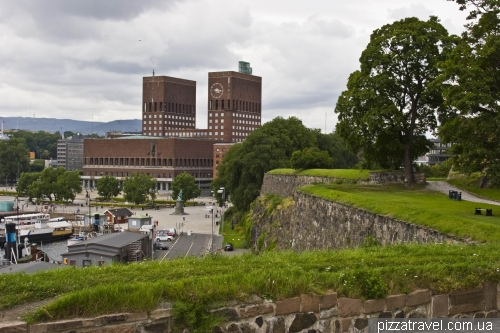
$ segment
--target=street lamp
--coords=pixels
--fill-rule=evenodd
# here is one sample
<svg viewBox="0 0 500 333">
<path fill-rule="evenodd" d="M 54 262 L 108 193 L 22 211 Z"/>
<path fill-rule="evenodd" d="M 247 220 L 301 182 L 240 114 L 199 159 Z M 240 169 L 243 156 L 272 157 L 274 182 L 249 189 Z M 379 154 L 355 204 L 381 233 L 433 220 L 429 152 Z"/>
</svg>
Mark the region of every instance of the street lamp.
<svg viewBox="0 0 500 333">
<path fill-rule="evenodd" d="M 213 206 L 211 210 L 212 220 L 212 225 L 211 242 L 211 254 L 213 254 L 213 244 L 214 228 L 214 221 Z"/>
<path fill-rule="evenodd" d="M 222 208 L 221 223 L 222 227 L 222 236 L 224 233 L 224 216 L 225 198 L 225 189 L 226 188 L 222 187 L 216 192 L 223 195 L 222 196 L 223 201 Z"/>
<path fill-rule="evenodd" d="M 90 226 L 91 216 L 91 209 L 90 200 L 91 202 L 89 191 L 88 193 L 88 188 L 86 188 L 86 196 L 88 199 L 88 200 L 89 218 L 88 216 L 89 220 L 89 224 Z"/>
</svg>

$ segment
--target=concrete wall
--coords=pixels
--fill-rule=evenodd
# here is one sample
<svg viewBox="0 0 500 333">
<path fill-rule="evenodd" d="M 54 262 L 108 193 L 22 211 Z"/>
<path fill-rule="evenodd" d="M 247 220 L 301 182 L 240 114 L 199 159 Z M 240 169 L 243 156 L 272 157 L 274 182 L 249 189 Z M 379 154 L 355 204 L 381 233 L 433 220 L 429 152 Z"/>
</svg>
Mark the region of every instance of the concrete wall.
<svg viewBox="0 0 500 333">
<path fill-rule="evenodd" d="M 296 297 L 273 302 L 259 297 L 255 295 L 249 298 L 245 304 L 237 303 L 213 310 L 218 314 L 222 315 L 228 320 L 211 331 L 217 333 L 242 332 L 249 333 L 284 333 L 288 332 L 333 333 L 349 332 L 368 333 L 368 319 L 373 318 L 498 318 L 499 285 L 491 283 L 486 283 L 478 288 L 439 294 L 426 289 L 414 291 L 408 294 L 392 295 L 382 299 L 368 300 L 341 297 L 334 292 L 321 296 L 305 294 Z M 91 332 L 110 333 L 114 332 L 127 333 L 141 332 L 146 333 L 173 333 L 188 332 L 181 330 L 174 330 L 170 303 L 165 303 L 162 307 L 150 313 L 125 313 L 101 316 L 96 318 L 75 319 L 42 324 L 28 325 L 24 322 L 0 323 L 0 333 L 24 333 Z"/>
</svg>

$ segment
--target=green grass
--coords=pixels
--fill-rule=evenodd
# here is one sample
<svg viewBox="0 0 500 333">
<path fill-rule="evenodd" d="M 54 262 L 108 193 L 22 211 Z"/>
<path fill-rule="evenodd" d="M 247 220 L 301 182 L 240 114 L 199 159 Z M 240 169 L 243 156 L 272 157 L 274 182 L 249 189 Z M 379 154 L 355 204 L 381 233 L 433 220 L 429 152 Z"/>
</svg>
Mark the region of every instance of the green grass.
<svg viewBox="0 0 500 333">
<path fill-rule="evenodd" d="M 293 175 L 308 176 L 325 177 L 346 179 L 361 180 L 369 180 L 369 176 L 370 170 L 348 169 L 313 169 L 305 170 L 283 169 L 276 169 L 268 172 L 269 174 L 282 175 Z"/>
<path fill-rule="evenodd" d="M 191 304 L 193 311 L 213 305 L 220 306 L 230 300 L 242 301 L 254 293 L 273 300 L 297 296 L 303 293 L 322 294 L 332 290 L 345 297 L 381 297 L 389 294 L 406 293 L 419 288 L 428 288 L 441 292 L 478 286 L 485 281 L 500 282 L 500 270 L 499 243 L 490 243 L 483 245 L 401 245 L 385 247 L 377 246 L 341 251 L 273 252 L 256 255 L 247 254 L 234 257 L 220 256 L 209 256 L 202 259 L 188 258 L 165 262 L 148 262 L 77 269 L 71 267 L 28 275 L 24 273 L 0 275 L 0 311 L 18 304 L 56 297 L 53 301 L 25 317 L 30 323 L 78 317 L 88 317 L 105 314 L 133 311 L 150 311 L 163 301 L 173 302 L 175 311 Z M 376 288 L 371 290 L 366 285 Z"/>
<path fill-rule="evenodd" d="M 426 226 L 447 234 L 468 238 L 481 242 L 488 241 L 500 241 L 500 207 L 481 203 L 481 204 L 465 201 L 456 201 L 448 199 L 447 195 L 438 192 L 426 190 L 424 186 L 418 186 L 413 189 L 407 189 L 402 185 L 314 185 L 299 188 L 302 191 L 320 197 L 354 206 L 360 207 L 372 212 L 384 215 L 388 215 L 402 220 Z M 473 215 L 476 207 L 493 209 L 494 216 L 488 217 L 484 215 Z"/>
<path fill-rule="evenodd" d="M 479 188 L 476 184 L 477 178 L 470 178 L 464 177 L 462 178 L 457 178 L 446 181 L 452 185 L 463 190 L 484 198 L 497 201 L 500 201 L 500 188 Z"/>
</svg>

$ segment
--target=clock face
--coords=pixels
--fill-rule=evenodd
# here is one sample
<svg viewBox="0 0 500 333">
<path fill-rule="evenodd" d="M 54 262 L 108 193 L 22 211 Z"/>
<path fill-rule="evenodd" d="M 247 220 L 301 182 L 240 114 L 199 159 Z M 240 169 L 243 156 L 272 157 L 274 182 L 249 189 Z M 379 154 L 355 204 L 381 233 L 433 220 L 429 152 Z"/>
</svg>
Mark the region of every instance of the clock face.
<svg viewBox="0 0 500 333">
<path fill-rule="evenodd" d="M 221 97 L 223 93 L 223 86 L 219 83 L 215 83 L 211 86 L 210 91 L 210 93 L 213 98 L 217 98 L 217 99 Z"/>
</svg>

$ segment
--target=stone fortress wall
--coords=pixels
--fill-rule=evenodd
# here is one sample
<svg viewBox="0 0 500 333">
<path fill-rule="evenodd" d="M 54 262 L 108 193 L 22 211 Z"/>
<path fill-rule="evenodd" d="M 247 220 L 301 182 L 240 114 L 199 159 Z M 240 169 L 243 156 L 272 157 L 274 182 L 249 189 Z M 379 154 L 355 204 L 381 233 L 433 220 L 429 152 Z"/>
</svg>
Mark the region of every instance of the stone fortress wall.
<svg viewBox="0 0 500 333">
<path fill-rule="evenodd" d="M 233 304 L 213 310 L 217 313 L 225 316 L 228 320 L 211 331 L 215 333 L 284 333 L 289 332 L 330 333 L 353 332 L 368 333 L 368 319 L 373 318 L 499 318 L 498 295 L 499 285 L 492 283 L 485 283 L 482 287 L 466 290 L 440 294 L 427 290 L 417 290 L 407 294 L 392 295 L 381 299 L 367 300 L 339 297 L 334 291 L 321 296 L 304 294 L 298 297 L 273 302 L 255 296 L 245 304 Z M 85 332 L 100 333 L 161 333 L 182 333 L 187 331 L 174 330 L 171 307 L 167 302 L 163 307 L 148 313 L 129 313 L 106 315 L 95 318 L 76 319 L 31 325 L 21 322 L 0 324 L 0 333 L 53 333 L 64 332 L 81 333 Z"/>
<path fill-rule="evenodd" d="M 280 175 L 271 175 L 265 174 L 261 194 L 273 194 L 285 197 L 293 197 L 293 203 L 279 207 L 269 216 L 266 212 L 266 203 L 261 200 L 256 203 L 253 210 L 252 246 L 259 251 L 271 246 L 283 250 L 290 250 L 303 251 L 313 249 L 337 249 L 355 247 L 363 244 L 369 238 L 375 239 L 383 245 L 390 244 L 415 242 L 416 243 L 445 243 L 467 242 L 467 240 L 460 239 L 423 226 L 404 221 L 388 216 L 372 213 L 360 208 L 350 206 L 310 195 L 296 190 L 296 187 L 317 183 L 332 183 L 332 178 L 316 177 L 307 177 Z M 377 173 L 377 177 L 371 177 L 370 183 L 379 183 L 385 181 L 402 181 L 388 172 L 381 176 Z"/>
</svg>

